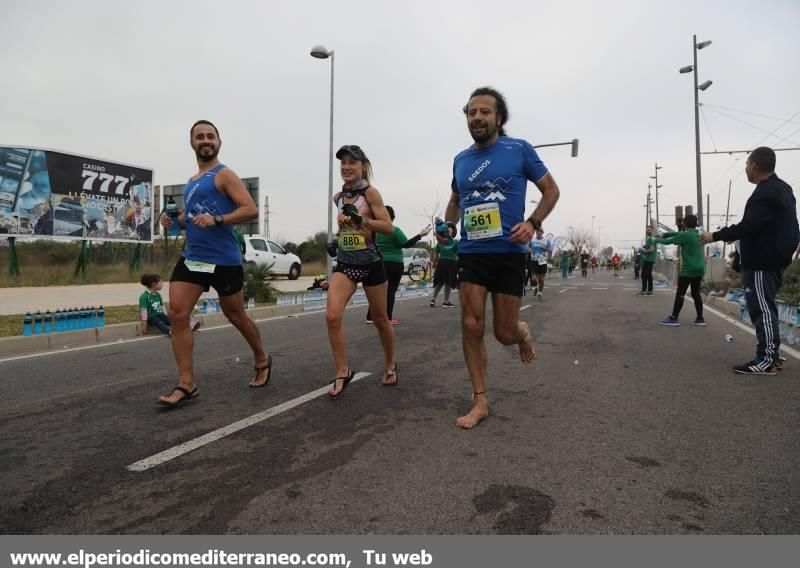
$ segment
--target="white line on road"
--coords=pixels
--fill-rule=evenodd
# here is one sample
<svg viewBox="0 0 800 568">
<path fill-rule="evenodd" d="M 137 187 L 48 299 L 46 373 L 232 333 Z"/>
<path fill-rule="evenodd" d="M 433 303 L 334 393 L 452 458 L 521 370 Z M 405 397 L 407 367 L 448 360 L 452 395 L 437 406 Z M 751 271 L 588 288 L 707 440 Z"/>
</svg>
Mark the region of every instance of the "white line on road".
<svg viewBox="0 0 800 568">
<path fill-rule="evenodd" d="M 287 411 L 326 394 L 329 390 L 330 386 L 325 386 L 301 396 L 236 422 L 174 447 L 168 449 L 152 456 L 129 465 L 126 469 L 139 472 L 150 469 L 244 429 Z M 357 381 L 370 375 L 367 371 L 355 374 L 351 382 Z"/>
<path fill-rule="evenodd" d="M 526 305 L 522 307 L 521 306 L 520 311 L 523 311 L 531 307 L 531 305 Z"/>
<path fill-rule="evenodd" d="M 561 294 L 569 290 L 571 288 L 565 288 L 561 290 L 560 289 L 559 294 Z"/>
<path fill-rule="evenodd" d="M 714 314 L 722 319 L 727 321 L 744 330 L 752 335 L 757 335 L 754 329 L 740 322 L 733 318 L 704 304 L 703 309 Z M 781 345 L 780 352 L 788 354 L 797 359 L 800 360 L 800 353 L 794 349 L 785 345 Z"/>
<path fill-rule="evenodd" d="M 590 289 L 595 290 L 608 290 L 608 288 L 606 287 L 593 287 Z"/>
</svg>

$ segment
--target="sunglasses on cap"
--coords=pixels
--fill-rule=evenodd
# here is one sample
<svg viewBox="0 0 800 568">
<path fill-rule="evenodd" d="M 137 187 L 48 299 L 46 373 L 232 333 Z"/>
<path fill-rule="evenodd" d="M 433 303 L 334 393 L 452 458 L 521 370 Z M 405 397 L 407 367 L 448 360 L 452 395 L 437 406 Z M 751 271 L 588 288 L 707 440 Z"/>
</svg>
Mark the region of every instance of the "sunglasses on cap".
<svg viewBox="0 0 800 568">
<path fill-rule="evenodd" d="M 364 162 L 368 161 L 363 151 L 359 146 L 355 145 L 344 145 L 337 151 L 335 155 L 337 159 L 341 160 L 345 154 L 350 155 L 354 159 L 358 161 Z"/>
</svg>

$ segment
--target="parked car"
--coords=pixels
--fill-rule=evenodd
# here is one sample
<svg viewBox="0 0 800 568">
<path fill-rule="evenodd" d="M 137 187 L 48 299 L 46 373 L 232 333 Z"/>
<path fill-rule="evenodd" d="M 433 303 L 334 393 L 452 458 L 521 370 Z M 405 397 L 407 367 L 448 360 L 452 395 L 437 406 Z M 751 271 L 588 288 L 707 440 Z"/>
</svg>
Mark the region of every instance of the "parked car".
<svg viewBox="0 0 800 568">
<path fill-rule="evenodd" d="M 429 252 L 426 249 L 418 248 L 403 249 L 404 274 L 409 276 L 410 280 L 419 280 L 420 276 L 424 275 L 429 271 L 431 261 Z"/>
<path fill-rule="evenodd" d="M 246 251 L 245 254 L 245 262 L 248 264 L 252 263 L 261 265 L 266 264 L 272 264 L 271 273 L 277 275 L 285 275 L 292 280 L 296 280 L 301 275 L 302 269 L 302 263 L 299 257 L 294 254 L 288 252 L 282 247 L 276 243 L 262 236 L 254 235 L 245 236 Z"/>
</svg>

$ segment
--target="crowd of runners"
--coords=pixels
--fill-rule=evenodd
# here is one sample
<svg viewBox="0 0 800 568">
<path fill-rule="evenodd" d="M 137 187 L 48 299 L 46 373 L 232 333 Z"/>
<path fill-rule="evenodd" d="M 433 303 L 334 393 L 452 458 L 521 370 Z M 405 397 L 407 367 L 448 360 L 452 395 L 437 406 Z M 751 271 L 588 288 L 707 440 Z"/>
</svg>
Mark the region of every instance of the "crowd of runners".
<svg viewBox="0 0 800 568">
<path fill-rule="evenodd" d="M 621 277 L 629 262 L 616 252 L 601 260 L 593 250 L 555 250 L 553 241 L 546 237 L 542 225 L 561 195 L 555 179 L 528 140 L 510 137 L 505 130 L 510 111 L 503 94 L 487 86 L 474 90 L 463 109 L 472 144 L 455 156 L 452 166 L 451 194 L 444 216 L 409 239 L 394 223 L 395 213 L 372 182 L 372 164 L 362 146 L 344 145 L 336 153 L 343 185 L 333 198 L 338 232 L 327 249 L 337 262 L 327 288 L 326 321 L 333 362 L 329 391 L 330 399 L 340 398 L 355 375 L 349 361 L 342 313 L 360 284 L 370 305 L 366 322 L 376 327 L 384 357 L 382 386 L 397 386 L 401 371 L 395 353 L 393 302 L 403 271 L 403 248 L 412 246 L 433 229 L 436 241 L 433 308 L 444 290 L 443 308 L 452 308 L 451 291 L 458 286 L 463 352 L 471 386 L 472 408 L 455 421 L 460 428 L 471 429 L 489 415 L 488 363 L 485 336 L 487 299 L 491 295 L 494 338 L 503 345 L 518 346 L 521 363 L 528 365 L 537 357 L 530 328 L 519 318 L 521 299 L 528 289 L 541 300 L 552 261 L 559 261 L 562 279 L 579 266 L 582 279 L 604 268 Z M 217 127 L 202 119 L 190 128 L 190 142 L 197 159 L 198 171 L 189 178 L 184 190 L 185 207 L 174 221 L 162 214 L 161 224 L 168 228 L 175 221 L 186 231 L 186 247 L 170 278 L 169 330 L 178 370 L 178 384 L 158 401 L 169 407 L 181 406 L 199 395 L 193 365 L 192 309 L 203 292 L 214 286 L 219 295 L 222 311 L 247 342 L 254 353 L 250 388 L 266 387 L 273 378 L 273 357 L 264 348 L 258 328 L 244 310 L 242 257 L 232 226 L 257 218 L 258 210 L 239 177 L 217 159 L 222 143 Z M 641 272 L 641 296 L 651 296 L 658 243 L 679 245 L 682 259 L 673 311 L 661 324 L 677 327 L 685 293 L 690 289 L 697 313 L 694 325 L 705 325 L 699 288 L 704 271 L 702 242 L 740 240 L 751 317 L 759 331 L 758 357 L 738 372 L 773 373 L 780 363 L 774 317 L 774 294 L 781 281 L 777 271 L 787 263 L 785 251 L 762 260 L 750 255 L 759 245 L 747 245 L 757 221 L 763 229 L 768 206 L 779 208 L 781 227 L 794 225 L 781 236 L 796 243 L 797 223 L 791 189 L 774 175 L 774 157 L 757 150 L 748 159 L 748 179 L 759 184 L 754 197 L 767 184 L 786 195 L 780 202 L 758 203 L 745 211 L 743 222 L 712 234 L 697 231 L 697 219 L 688 215 L 680 232 L 655 235 L 649 228 L 643 247 L 635 254 L 635 277 Z M 534 183 L 541 194 L 534 212 L 525 218 L 527 181 Z"/>
</svg>

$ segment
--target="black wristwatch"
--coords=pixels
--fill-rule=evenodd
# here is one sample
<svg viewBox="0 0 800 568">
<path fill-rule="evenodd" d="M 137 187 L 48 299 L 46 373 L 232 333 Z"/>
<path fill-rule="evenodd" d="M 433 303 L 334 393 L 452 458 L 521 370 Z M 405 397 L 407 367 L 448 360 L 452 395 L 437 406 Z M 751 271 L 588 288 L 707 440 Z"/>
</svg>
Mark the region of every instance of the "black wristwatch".
<svg viewBox="0 0 800 568">
<path fill-rule="evenodd" d="M 535 231 L 536 230 L 540 230 L 542 226 L 542 222 L 534 217 L 527 218 L 527 222 L 531 224 Z"/>
<path fill-rule="evenodd" d="M 217 227 L 221 227 L 224 223 L 224 219 L 222 215 L 215 215 L 214 218 L 214 222 Z"/>
</svg>

